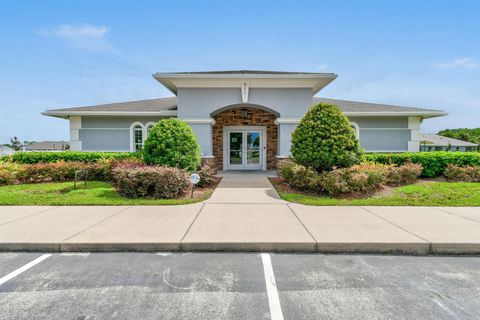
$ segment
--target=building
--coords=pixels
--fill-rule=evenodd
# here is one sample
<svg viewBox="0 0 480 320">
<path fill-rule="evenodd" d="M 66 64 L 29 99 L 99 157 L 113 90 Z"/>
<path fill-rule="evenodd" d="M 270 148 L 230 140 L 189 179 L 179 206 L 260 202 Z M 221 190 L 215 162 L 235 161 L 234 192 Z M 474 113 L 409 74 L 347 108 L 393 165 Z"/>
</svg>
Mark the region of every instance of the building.
<svg viewBox="0 0 480 320">
<path fill-rule="evenodd" d="M 175 95 L 174 97 L 44 111 L 45 115 L 68 119 L 70 123 L 70 150 L 99 151 L 135 151 L 141 149 L 149 130 L 157 120 L 176 116 L 190 124 L 198 138 L 203 158 L 214 160 L 218 168 L 225 170 L 263 170 L 276 168 L 277 159 L 290 156 L 291 134 L 301 118 L 312 104 L 319 102 L 335 103 L 347 115 L 359 138 L 361 146 L 368 152 L 392 152 L 419 151 L 419 132 L 421 122 L 425 119 L 446 115 L 444 111 L 321 98 L 314 96 L 338 76 L 330 73 L 284 72 L 240 70 L 236 71 L 157 73 L 152 76 Z"/>
<path fill-rule="evenodd" d="M 0 145 L 0 157 L 14 154 L 15 152 L 16 151 L 12 148 L 5 145 Z"/>
<path fill-rule="evenodd" d="M 38 142 L 35 142 L 31 144 L 27 145 L 23 147 L 23 151 L 32 152 L 55 152 L 64 151 L 69 149 L 69 143 L 64 141 L 42 141 Z"/>
<path fill-rule="evenodd" d="M 460 151 L 464 152 L 477 150 L 478 144 L 473 143 L 452 138 L 442 136 L 434 134 L 421 134 L 420 151 L 426 152 L 433 151 Z"/>
</svg>

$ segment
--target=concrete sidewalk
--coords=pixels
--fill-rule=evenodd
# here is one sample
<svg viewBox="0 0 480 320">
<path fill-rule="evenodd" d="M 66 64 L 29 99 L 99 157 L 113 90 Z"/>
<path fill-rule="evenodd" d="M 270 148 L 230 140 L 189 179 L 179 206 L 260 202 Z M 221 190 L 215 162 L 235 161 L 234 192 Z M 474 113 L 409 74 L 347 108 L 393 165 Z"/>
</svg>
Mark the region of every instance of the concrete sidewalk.
<svg viewBox="0 0 480 320">
<path fill-rule="evenodd" d="M 288 251 L 311 252 L 354 253 L 463 254 L 480 254 L 480 208 L 388 207 L 316 207 L 290 203 L 282 201 L 264 174 L 224 173 L 222 181 L 210 199 L 202 203 L 178 206 L 134 206 L 130 207 L 112 206 L 70 207 L 0 207 L 0 250 L 73 251 L 104 251 L 127 250 L 150 251 L 158 250 L 241 251 Z"/>
</svg>

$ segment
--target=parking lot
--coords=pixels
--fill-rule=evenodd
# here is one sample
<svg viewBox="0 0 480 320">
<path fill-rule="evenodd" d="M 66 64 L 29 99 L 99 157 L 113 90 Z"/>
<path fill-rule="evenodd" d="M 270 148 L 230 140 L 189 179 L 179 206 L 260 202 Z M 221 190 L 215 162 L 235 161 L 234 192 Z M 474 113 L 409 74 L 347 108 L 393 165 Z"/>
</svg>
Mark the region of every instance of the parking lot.
<svg viewBox="0 0 480 320">
<path fill-rule="evenodd" d="M 480 257 L 441 257 L 352 255 L 227 253 L 160 253 L 0 253 L 0 319 L 386 319 L 477 319 L 480 312 Z"/>
</svg>

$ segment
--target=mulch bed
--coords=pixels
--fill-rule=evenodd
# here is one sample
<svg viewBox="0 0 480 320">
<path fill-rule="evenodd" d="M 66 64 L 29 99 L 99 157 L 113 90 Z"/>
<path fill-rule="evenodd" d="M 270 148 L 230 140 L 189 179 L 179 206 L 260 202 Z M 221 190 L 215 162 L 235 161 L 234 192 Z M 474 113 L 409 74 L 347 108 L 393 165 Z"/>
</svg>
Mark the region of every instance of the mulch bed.
<svg viewBox="0 0 480 320">
<path fill-rule="evenodd" d="M 220 177 L 215 177 L 215 183 L 210 186 L 202 188 L 200 187 L 195 187 L 194 189 L 193 198 L 196 199 L 200 198 L 204 198 L 211 194 L 216 188 L 220 182 L 222 178 Z M 180 197 L 176 199 L 190 199 L 191 197 L 191 188 L 186 189 L 188 190 Z"/>
</svg>

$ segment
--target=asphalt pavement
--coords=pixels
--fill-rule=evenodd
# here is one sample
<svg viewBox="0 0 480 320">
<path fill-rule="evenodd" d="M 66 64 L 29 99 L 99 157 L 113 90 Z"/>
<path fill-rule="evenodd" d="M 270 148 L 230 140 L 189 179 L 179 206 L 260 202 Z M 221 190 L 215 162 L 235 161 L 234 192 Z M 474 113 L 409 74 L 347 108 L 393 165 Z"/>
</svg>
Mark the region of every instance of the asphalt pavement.
<svg viewBox="0 0 480 320">
<path fill-rule="evenodd" d="M 77 320 L 96 319 L 478 319 L 480 306 L 480 257 L 407 256 L 240 253 L 56 253 L 17 253 L 0 253 L 0 319 L 73 319 Z"/>
</svg>

